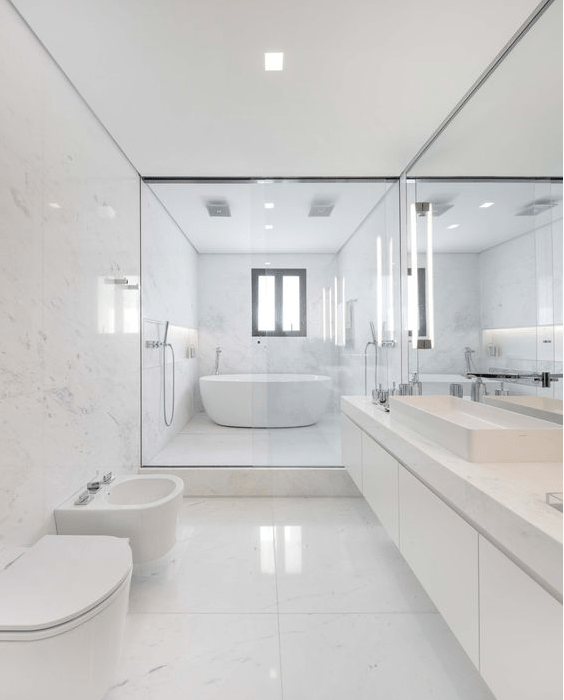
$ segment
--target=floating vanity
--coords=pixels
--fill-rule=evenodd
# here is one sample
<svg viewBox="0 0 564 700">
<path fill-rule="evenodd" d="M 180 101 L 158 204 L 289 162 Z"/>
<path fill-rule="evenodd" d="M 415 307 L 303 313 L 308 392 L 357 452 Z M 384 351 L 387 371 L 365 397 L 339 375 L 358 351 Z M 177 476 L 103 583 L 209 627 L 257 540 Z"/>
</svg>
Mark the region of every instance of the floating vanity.
<svg viewBox="0 0 564 700">
<path fill-rule="evenodd" d="M 562 492 L 562 429 L 555 424 L 450 397 L 402 397 L 391 401 L 388 414 L 365 397 L 345 397 L 341 400 L 343 461 L 349 473 L 498 700 L 562 699 L 562 514 L 546 503 L 546 492 Z M 523 448 L 512 461 L 500 458 L 500 444 L 509 448 L 523 439 Z M 480 432 L 489 432 L 488 440 L 468 447 Z"/>
</svg>

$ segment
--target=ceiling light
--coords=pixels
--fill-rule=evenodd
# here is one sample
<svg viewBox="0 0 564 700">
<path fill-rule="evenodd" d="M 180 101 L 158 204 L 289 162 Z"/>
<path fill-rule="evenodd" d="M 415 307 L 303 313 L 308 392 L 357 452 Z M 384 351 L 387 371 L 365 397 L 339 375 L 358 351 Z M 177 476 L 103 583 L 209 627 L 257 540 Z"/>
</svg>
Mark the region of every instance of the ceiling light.
<svg viewBox="0 0 564 700">
<path fill-rule="evenodd" d="M 488 208 L 492 206 L 493 206 L 494 203 L 492 202 L 485 202 L 480 205 L 479 204 L 479 208 Z"/>
<path fill-rule="evenodd" d="M 264 262 L 265 266 L 270 266 L 271 264 L 271 262 L 265 262 L 265 264 Z"/>
<path fill-rule="evenodd" d="M 281 52 L 269 53 L 264 53 L 265 63 L 265 71 L 283 71 L 283 58 L 284 54 Z"/>
<path fill-rule="evenodd" d="M 459 225 L 461 224 L 453 224 L 448 226 L 447 225 L 447 229 L 455 229 L 461 226 Z"/>
<path fill-rule="evenodd" d="M 269 224 L 266 224 L 265 227 L 266 230 L 270 230 L 273 229 L 273 225 Z"/>
<path fill-rule="evenodd" d="M 62 207 L 61 205 L 55 202 L 50 202 L 49 201 L 48 206 L 54 209 L 61 209 Z"/>
<path fill-rule="evenodd" d="M 272 202 L 265 202 L 264 204 L 264 208 L 267 209 L 273 209 L 274 207 L 274 203 Z"/>
</svg>

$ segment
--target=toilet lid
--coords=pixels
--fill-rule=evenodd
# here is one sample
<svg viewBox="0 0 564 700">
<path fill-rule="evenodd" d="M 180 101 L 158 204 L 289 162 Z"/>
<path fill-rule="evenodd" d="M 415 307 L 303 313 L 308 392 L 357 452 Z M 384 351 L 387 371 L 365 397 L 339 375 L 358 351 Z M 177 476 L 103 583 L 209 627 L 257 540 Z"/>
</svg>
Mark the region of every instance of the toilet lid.
<svg viewBox="0 0 564 700">
<path fill-rule="evenodd" d="M 126 539 L 106 536 L 67 536 L 47 535 L 40 540 L 0 572 L 0 631 L 28 631 L 49 629 L 73 619 L 91 610 L 114 592 L 129 575 L 132 565 L 131 549 Z"/>
</svg>

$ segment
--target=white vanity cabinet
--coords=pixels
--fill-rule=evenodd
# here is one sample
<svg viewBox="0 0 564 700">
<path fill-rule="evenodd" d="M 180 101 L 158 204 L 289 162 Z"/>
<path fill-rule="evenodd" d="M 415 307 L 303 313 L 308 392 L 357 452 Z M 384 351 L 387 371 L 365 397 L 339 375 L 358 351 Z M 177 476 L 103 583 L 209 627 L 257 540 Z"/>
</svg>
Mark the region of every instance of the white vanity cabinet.
<svg viewBox="0 0 564 700">
<path fill-rule="evenodd" d="M 363 431 L 362 434 L 362 462 L 363 484 L 363 495 L 396 545 L 399 546 L 398 480 L 398 472 L 399 466 L 396 460 Z"/>
<path fill-rule="evenodd" d="M 351 420 L 343 414 L 341 414 L 341 430 L 342 460 L 343 464 L 347 469 L 357 488 L 362 492 L 363 488 L 362 457 L 362 437 L 363 431 Z"/>
<path fill-rule="evenodd" d="M 403 467 L 399 468 L 399 495 L 400 551 L 468 655 L 475 665 L 479 666 L 478 552 L 478 533 L 464 520 L 408 471 Z"/>
<path fill-rule="evenodd" d="M 481 673 L 498 700 L 562 700 L 562 605 L 484 537 L 479 537 L 480 586 L 480 645 Z"/>
</svg>

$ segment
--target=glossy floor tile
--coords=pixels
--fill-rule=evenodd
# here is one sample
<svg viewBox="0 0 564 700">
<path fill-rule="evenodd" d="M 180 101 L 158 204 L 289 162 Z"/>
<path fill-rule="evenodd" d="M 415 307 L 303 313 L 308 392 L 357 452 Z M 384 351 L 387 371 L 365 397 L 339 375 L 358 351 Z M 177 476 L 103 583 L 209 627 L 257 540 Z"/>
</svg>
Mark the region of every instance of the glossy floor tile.
<svg viewBox="0 0 564 700">
<path fill-rule="evenodd" d="M 341 461 L 339 414 L 328 413 L 315 425 L 296 428 L 262 429 L 236 428 L 217 425 L 204 413 L 198 413 L 146 466 L 252 466 L 269 467 L 340 466 Z"/>
<path fill-rule="evenodd" d="M 276 700 L 374 700 L 492 700 L 492 696 L 371 511 L 363 498 L 185 498 L 181 510 L 177 544 L 163 560 L 135 566 L 124 653 L 116 683 L 103 700 L 172 700 L 178 698 Z"/>
</svg>

